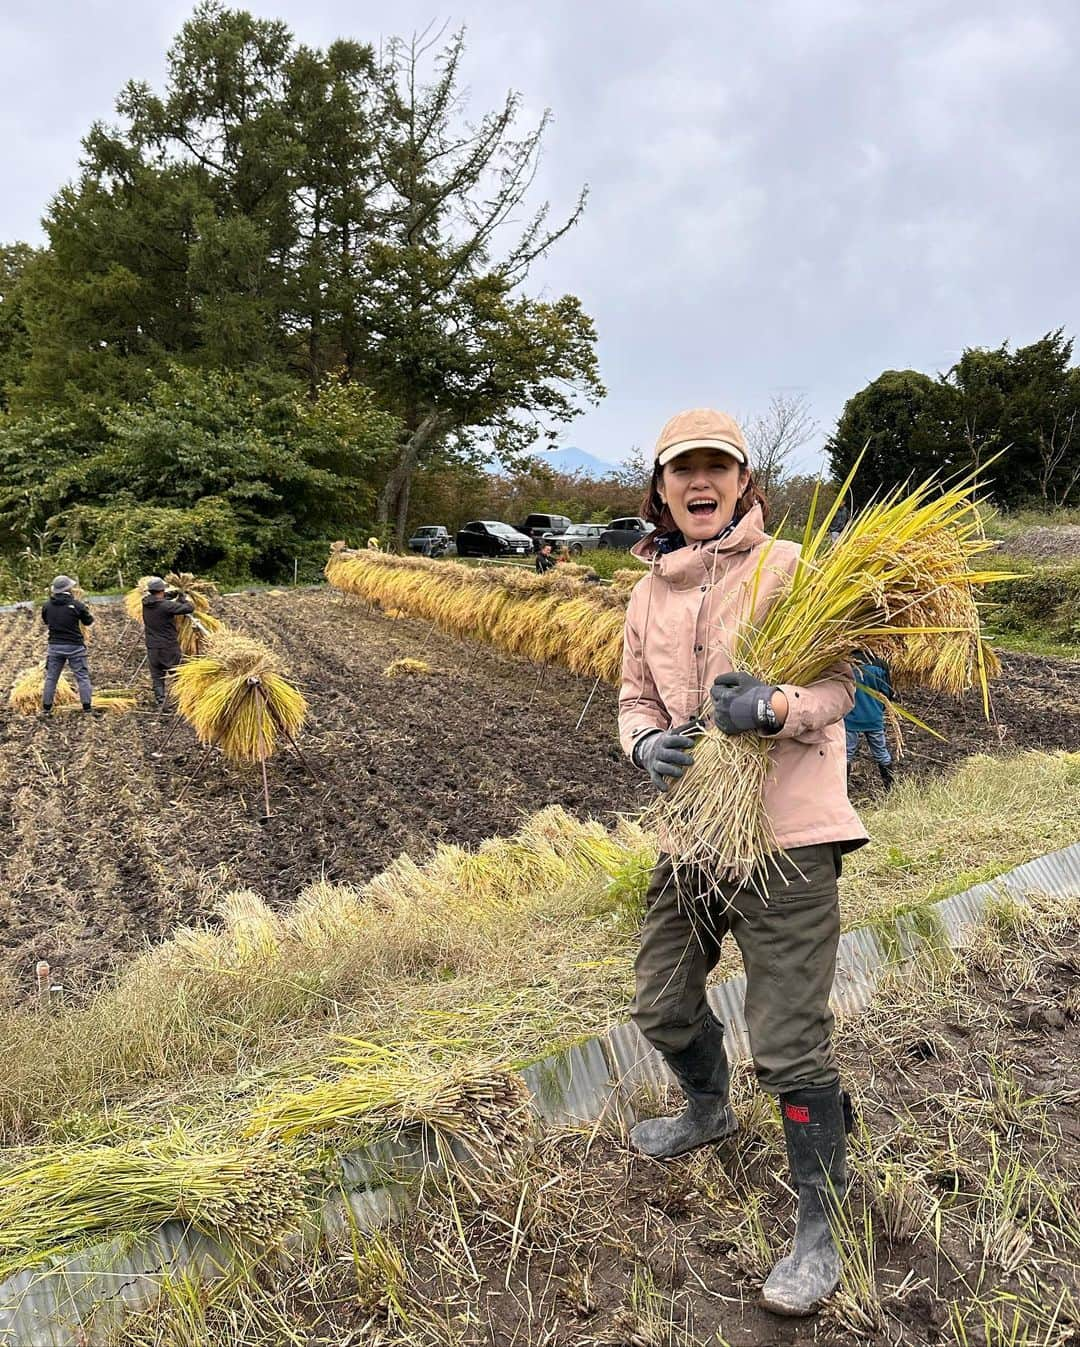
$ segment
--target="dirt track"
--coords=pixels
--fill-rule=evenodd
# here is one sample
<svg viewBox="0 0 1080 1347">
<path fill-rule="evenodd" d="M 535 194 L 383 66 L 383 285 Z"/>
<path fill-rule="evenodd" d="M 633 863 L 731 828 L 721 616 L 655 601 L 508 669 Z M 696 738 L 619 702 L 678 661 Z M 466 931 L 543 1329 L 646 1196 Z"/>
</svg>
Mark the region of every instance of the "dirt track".
<svg viewBox="0 0 1080 1347">
<path fill-rule="evenodd" d="M 424 623 L 373 615 L 356 602 L 318 591 L 224 599 L 219 610 L 229 623 L 279 648 L 312 705 L 302 747 L 315 779 L 287 752 L 270 763 L 273 821 L 260 826 L 261 801 L 255 775 L 230 768 L 215 757 L 181 805 L 174 799 L 202 755 L 185 726 L 161 749 L 169 725 L 153 713 L 145 671 L 138 678 L 145 700 L 137 714 L 84 721 L 77 712 L 47 723 L 0 709 L 0 998 L 28 995 L 36 959 L 49 959 L 57 979 L 72 990 L 130 950 L 212 910 L 223 890 L 249 886 L 275 902 L 287 902 L 312 879 L 361 881 L 405 849 L 417 857 L 439 840 L 469 843 L 516 828 L 522 814 L 555 800 L 580 817 L 634 808 L 647 797 L 647 786 L 621 755 L 615 737 L 615 694 L 599 689 L 579 731 L 575 730 L 590 684 L 554 668 L 538 680 L 535 667 L 443 636 Z M 903 771 L 935 770 L 973 750 L 1033 746 L 1080 748 L 1080 664 L 1011 655 L 994 697 L 999 726 L 981 724 L 978 702 L 932 706 L 914 697 L 912 709 L 948 731 L 948 744 L 911 731 Z M 139 662 L 141 633 L 118 608 L 100 609 L 90 661 L 99 686 L 123 684 Z M 40 626 L 21 614 L 0 615 L 0 687 L 44 651 Z M 401 655 L 423 656 L 433 667 L 428 677 L 387 679 L 382 670 Z M 856 776 L 856 795 L 872 780 L 865 758 Z"/>
</svg>

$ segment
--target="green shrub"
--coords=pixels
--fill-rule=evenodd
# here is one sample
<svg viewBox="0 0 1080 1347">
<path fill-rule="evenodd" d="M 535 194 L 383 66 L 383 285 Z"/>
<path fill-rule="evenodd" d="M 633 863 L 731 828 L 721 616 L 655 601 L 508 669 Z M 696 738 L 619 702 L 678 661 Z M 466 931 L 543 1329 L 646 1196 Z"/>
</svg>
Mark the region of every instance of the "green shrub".
<svg viewBox="0 0 1080 1347">
<path fill-rule="evenodd" d="M 991 584 L 986 590 L 987 598 L 995 605 L 988 614 L 991 625 L 999 631 L 1024 633 L 1055 641 L 1070 642 L 1080 640 L 1080 562 L 1062 567 L 1036 569 L 1027 574 Z"/>
</svg>

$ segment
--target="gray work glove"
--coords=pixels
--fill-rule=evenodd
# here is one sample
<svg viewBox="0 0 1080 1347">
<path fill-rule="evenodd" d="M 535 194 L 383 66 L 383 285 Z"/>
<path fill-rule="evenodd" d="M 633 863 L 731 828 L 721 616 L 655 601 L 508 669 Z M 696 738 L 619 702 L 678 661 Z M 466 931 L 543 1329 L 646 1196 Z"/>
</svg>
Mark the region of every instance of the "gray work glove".
<svg viewBox="0 0 1080 1347">
<path fill-rule="evenodd" d="M 768 736 L 778 733 L 781 726 L 771 705 L 771 699 L 777 686 L 764 683 L 749 674 L 733 672 L 717 676 L 711 688 L 714 721 L 717 727 L 728 735 L 755 733 Z"/>
<path fill-rule="evenodd" d="M 653 785 L 660 790 L 666 790 L 671 783 L 681 777 L 686 769 L 694 762 L 689 750 L 694 746 L 694 738 L 683 731 L 689 727 L 675 729 L 664 731 L 658 730 L 641 737 L 634 746 L 632 759 L 636 765 L 647 772 Z"/>
</svg>

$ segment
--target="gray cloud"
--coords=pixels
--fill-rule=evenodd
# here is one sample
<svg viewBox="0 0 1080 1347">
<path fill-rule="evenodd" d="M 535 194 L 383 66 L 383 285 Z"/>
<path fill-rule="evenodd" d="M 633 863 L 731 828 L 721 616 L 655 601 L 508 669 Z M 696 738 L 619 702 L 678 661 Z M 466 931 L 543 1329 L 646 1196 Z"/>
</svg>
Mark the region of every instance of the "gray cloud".
<svg viewBox="0 0 1080 1347">
<path fill-rule="evenodd" d="M 302 39 L 318 44 L 344 32 L 363 39 L 426 28 L 434 17 L 469 26 L 468 77 L 477 110 L 516 86 L 531 116 L 554 109 L 538 189 L 565 207 L 585 180 L 592 191 L 586 219 L 535 275 L 550 293 L 573 289 L 597 319 L 608 400 L 571 427 L 566 439 L 612 460 L 651 438 L 673 409 L 707 402 L 752 414 L 778 389 L 804 389 L 823 428 L 831 426 L 846 397 L 886 367 L 944 368 L 964 345 L 1030 340 L 1056 325 L 1076 326 L 1079 100 L 1075 78 L 1080 12 L 1073 0 L 1033 0 L 1027 7 L 961 0 L 947 7 L 925 0 L 728 0 L 724 3 L 515 3 L 469 0 L 447 17 L 414 0 L 386 7 L 340 0 L 258 2 L 250 8 L 286 19 Z M 116 0 L 8 6 L 0 22 L 0 153 L 5 186 L 0 237 L 39 237 L 37 219 L 49 196 L 74 170 L 79 138 L 94 117 L 108 116 L 114 96 L 127 77 L 161 80 L 164 48 L 188 11 L 185 5 Z"/>
</svg>

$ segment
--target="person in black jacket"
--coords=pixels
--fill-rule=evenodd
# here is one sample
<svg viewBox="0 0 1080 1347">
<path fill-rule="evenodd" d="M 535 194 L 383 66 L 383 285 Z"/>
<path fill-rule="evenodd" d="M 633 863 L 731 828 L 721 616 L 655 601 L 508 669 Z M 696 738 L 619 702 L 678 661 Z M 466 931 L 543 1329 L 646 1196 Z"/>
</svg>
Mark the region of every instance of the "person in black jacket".
<svg viewBox="0 0 1080 1347">
<path fill-rule="evenodd" d="M 65 663 L 70 667 L 77 683 L 84 713 L 92 711 L 92 688 L 85 640 L 82 627 L 92 625 L 94 618 L 88 607 L 74 596 L 76 581 L 65 575 L 57 575 L 52 582 L 50 597 L 42 606 L 41 618 L 48 630 L 46 669 L 43 691 L 43 713 L 51 714 L 57 685 Z"/>
<path fill-rule="evenodd" d="M 537 554 L 534 565 L 537 574 L 544 574 L 556 568 L 557 560 L 553 554 L 553 544 L 545 541 Z"/>
<path fill-rule="evenodd" d="M 159 705 L 163 705 L 166 694 L 166 676 L 181 662 L 182 654 L 174 620 L 176 616 L 194 613 L 194 604 L 182 594 L 168 595 L 165 580 L 155 576 L 149 579 L 142 607 L 147 656 L 154 696 Z"/>
</svg>

